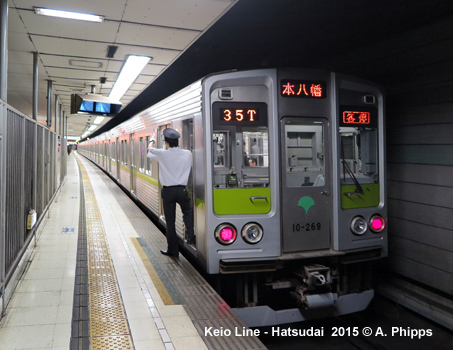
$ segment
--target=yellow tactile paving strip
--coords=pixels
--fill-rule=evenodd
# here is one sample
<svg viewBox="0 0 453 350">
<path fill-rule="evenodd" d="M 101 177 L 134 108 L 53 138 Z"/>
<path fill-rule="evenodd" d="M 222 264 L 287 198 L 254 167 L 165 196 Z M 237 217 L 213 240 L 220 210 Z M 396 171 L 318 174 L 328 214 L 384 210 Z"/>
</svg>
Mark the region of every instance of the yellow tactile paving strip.
<svg viewBox="0 0 453 350">
<path fill-rule="evenodd" d="M 78 160 L 83 178 L 86 214 L 86 223 L 88 266 L 89 302 L 90 324 L 90 349 L 95 350 L 101 350 L 118 349 L 125 350 L 134 348 L 116 277 L 103 225 L 101 216 L 93 190 L 87 173 L 82 163 Z"/>
</svg>

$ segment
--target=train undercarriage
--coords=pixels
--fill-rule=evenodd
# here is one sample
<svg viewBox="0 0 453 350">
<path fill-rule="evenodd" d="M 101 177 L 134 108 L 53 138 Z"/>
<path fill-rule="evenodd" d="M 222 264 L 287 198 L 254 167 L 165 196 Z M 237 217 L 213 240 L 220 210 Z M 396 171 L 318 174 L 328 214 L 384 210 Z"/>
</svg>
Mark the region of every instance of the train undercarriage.
<svg viewBox="0 0 453 350">
<path fill-rule="evenodd" d="M 254 261 L 248 264 L 244 261 L 222 261 L 223 274 L 217 282 L 218 292 L 249 327 L 269 326 L 279 324 L 289 323 L 324 317 L 330 317 L 360 311 L 366 308 L 374 296 L 372 285 L 373 267 L 376 259 L 381 258 L 380 249 L 363 252 L 306 258 L 299 258 L 295 255 L 283 257 L 277 260 Z"/>
</svg>

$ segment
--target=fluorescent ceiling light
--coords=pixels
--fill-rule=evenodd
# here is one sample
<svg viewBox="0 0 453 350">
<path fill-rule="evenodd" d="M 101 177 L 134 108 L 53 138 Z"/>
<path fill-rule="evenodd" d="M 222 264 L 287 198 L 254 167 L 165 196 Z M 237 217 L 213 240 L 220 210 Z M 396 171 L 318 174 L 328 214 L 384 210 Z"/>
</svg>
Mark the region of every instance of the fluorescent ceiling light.
<svg viewBox="0 0 453 350">
<path fill-rule="evenodd" d="M 92 131 L 97 128 L 97 125 L 91 125 L 88 129 L 88 131 Z"/>
<path fill-rule="evenodd" d="M 135 80 L 140 73 L 147 64 L 151 58 L 146 56 L 140 56 L 130 55 L 127 59 L 109 95 L 109 98 L 119 101 L 124 94 Z"/>
<path fill-rule="evenodd" d="M 97 125 L 101 123 L 104 119 L 104 117 L 100 116 L 98 116 L 98 118 L 97 116 L 93 122 L 93 124 Z"/>
<path fill-rule="evenodd" d="M 73 12 L 59 10 L 43 8 L 35 7 L 34 10 L 36 14 L 41 15 L 57 17 L 72 19 L 89 21 L 96 22 L 103 22 L 104 18 L 104 16 L 89 14 Z"/>
</svg>

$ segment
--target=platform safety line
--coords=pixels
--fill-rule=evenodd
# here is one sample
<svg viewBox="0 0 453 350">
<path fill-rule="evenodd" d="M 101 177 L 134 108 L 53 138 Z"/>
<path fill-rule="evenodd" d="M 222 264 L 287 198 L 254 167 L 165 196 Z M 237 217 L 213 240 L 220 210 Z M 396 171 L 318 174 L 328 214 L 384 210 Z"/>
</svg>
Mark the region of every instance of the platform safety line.
<svg viewBox="0 0 453 350">
<path fill-rule="evenodd" d="M 168 292 L 168 291 L 161 280 L 145 252 L 137 238 L 131 236 L 131 240 L 146 269 L 161 298 L 165 305 L 176 305 Z"/>
<path fill-rule="evenodd" d="M 130 334 L 130 330 L 119 288 L 99 208 L 88 174 L 81 160 L 77 157 L 82 175 L 85 202 L 88 276 L 89 321 L 90 349 L 94 350 L 121 349 L 128 349 L 132 350 L 135 348 Z"/>
<path fill-rule="evenodd" d="M 149 309 L 154 321 L 158 331 L 164 344 L 166 350 L 176 350 L 172 342 L 165 325 L 162 320 L 162 319 L 152 298 L 151 294 L 129 247 L 125 237 L 121 230 L 118 222 L 115 216 L 113 216 L 114 223 L 118 230 L 118 232 L 131 264 L 144 296 L 147 302 Z M 108 201 L 105 203 L 111 208 L 109 209 L 113 211 Z M 122 348 L 119 349 L 123 350 Z"/>
</svg>

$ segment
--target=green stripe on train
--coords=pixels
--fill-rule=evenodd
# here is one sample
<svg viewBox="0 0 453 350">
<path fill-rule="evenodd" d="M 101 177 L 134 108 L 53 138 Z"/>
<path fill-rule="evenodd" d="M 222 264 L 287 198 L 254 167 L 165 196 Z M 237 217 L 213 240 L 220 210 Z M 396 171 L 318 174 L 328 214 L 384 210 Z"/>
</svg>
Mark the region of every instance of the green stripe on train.
<svg viewBox="0 0 453 350">
<path fill-rule="evenodd" d="M 363 190 L 363 194 L 355 194 L 345 195 L 345 193 L 354 193 L 356 189 L 356 185 L 347 185 L 341 186 L 341 205 L 342 209 L 352 209 L 370 207 L 374 207 L 378 206 L 380 202 L 379 193 L 379 184 L 362 184 L 361 186 Z"/>
<path fill-rule="evenodd" d="M 271 207 L 270 188 L 248 188 L 244 189 L 232 188 L 228 189 L 214 189 L 214 212 L 220 215 L 245 214 L 264 214 L 270 211 Z"/>
<path fill-rule="evenodd" d="M 158 180 L 140 172 L 135 170 L 133 170 L 133 173 L 138 177 L 156 186 L 158 186 Z M 119 167 L 125 171 L 130 172 L 130 167 L 126 166 L 127 165 L 120 164 Z M 116 167 L 117 165 L 118 164 L 114 161 L 111 161 L 112 165 Z"/>
</svg>

